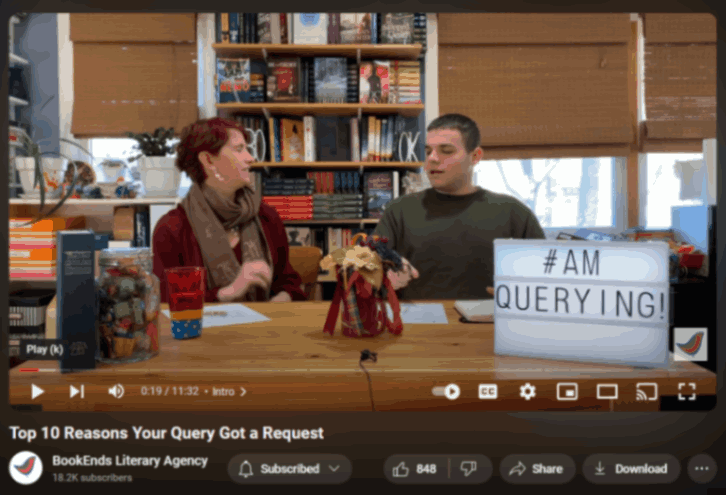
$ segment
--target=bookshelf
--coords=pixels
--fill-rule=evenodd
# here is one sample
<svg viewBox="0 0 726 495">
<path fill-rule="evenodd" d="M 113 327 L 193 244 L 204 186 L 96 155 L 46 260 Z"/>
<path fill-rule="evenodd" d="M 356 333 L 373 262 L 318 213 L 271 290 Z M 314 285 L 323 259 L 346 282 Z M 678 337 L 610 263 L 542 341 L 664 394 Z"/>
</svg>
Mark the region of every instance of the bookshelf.
<svg viewBox="0 0 726 495">
<path fill-rule="evenodd" d="M 357 61 L 381 59 L 415 61 L 422 59 L 423 47 L 420 43 L 407 45 L 375 44 L 353 44 L 349 45 L 333 44 L 318 45 L 222 43 L 211 44 L 212 52 L 215 57 L 234 57 L 269 60 L 277 58 L 306 57 L 343 57 Z M 425 110 L 424 104 L 385 104 L 284 102 L 244 103 L 215 103 L 214 110 L 217 115 L 232 118 L 239 116 L 264 116 L 265 120 L 275 117 L 301 118 L 307 116 L 326 116 L 357 117 L 359 124 L 366 115 L 384 116 L 389 115 L 400 115 L 407 118 L 419 118 Z M 423 162 L 409 162 L 341 161 L 319 162 L 292 161 L 274 162 L 269 161 L 254 164 L 253 169 L 260 172 L 280 169 L 327 170 L 378 170 L 417 170 L 423 167 Z M 380 220 L 369 218 L 356 219 L 322 220 L 284 220 L 285 226 L 318 227 L 374 227 Z M 336 282 L 335 275 L 320 275 L 318 282 Z M 215 62 L 213 71 L 217 70 Z"/>
<path fill-rule="evenodd" d="M 270 115 L 302 116 L 312 115 L 362 116 L 363 113 L 380 115 L 399 114 L 405 117 L 416 117 L 424 111 L 424 104 L 360 104 L 346 103 L 334 104 L 312 103 L 281 103 L 267 102 L 265 103 L 226 103 L 216 104 L 216 108 L 223 113 L 232 114 L 242 113 L 247 114 L 265 115 L 268 119 Z"/>
<path fill-rule="evenodd" d="M 394 168 L 417 169 L 423 166 L 423 162 L 352 162 L 348 161 L 338 162 L 311 162 L 288 161 L 284 162 L 258 162 L 252 165 L 252 169 L 257 169 L 270 167 L 279 168 L 315 168 L 319 169 L 332 168 L 344 169 L 370 168 Z"/>
<path fill-rule="evenodd" d="M 421 56 L 422 48 L 421 44 L 404 45 L 388 44 L 366 45 L 360 44 L 330 45 L 306 45 L 284 44 L 245 44 L 215 43 L 211 45 L 217 55 L 228 56 L 238 56 L 267 59 L 269 55 L 280 56 L 323 57 L 333 57 L 337 56 L 351 58 L 356 58 L 359 63 L 362 58 L 395 58 L 403 60 L 416 60 Z"/>
</svg>

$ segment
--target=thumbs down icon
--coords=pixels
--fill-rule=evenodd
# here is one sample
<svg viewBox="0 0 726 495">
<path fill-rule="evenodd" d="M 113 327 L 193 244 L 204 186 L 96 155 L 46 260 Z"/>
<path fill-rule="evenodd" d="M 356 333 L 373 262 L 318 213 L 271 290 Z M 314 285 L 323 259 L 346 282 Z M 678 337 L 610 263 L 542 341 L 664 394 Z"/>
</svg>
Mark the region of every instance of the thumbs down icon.
<svg viewBox="0 0 726 495">
<path fill-rule="evenodd" d="M 477 470 L 477 463 L 476 461 L 472 461 L 468 460 L 470 461 L 462 461 L 460 468 L 464 473 L 465 477 L 467 477 L 471 474 Z"/>
</svg>

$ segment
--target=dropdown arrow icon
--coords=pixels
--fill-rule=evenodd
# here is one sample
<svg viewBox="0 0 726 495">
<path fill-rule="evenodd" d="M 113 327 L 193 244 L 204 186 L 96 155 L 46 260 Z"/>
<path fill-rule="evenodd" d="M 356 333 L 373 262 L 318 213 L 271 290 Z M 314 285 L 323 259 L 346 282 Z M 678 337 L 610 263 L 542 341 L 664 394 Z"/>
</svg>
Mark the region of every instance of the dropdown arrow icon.
<svg viewBox="0 0 726 495">
<path fill-rule="evenodd" d="M 334 467 L 329 465 L 329 469 L 333 472 L 335 472 L 339 469 L 339 465 L 337 465 Z"/>
</svg>

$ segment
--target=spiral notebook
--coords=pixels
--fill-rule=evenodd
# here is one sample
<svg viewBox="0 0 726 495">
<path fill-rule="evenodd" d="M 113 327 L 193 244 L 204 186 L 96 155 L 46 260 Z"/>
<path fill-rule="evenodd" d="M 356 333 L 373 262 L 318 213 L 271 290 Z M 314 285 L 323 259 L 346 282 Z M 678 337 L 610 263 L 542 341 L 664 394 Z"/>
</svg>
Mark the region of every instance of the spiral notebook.
<svg viewBox="0 0 726 495">
<path fill-rule="evenodd" d="M 454 305 L 455 309 L 462 315 L 463 319 L 470 322 L 485 323 L 493 322 L 494 312 L 495 308 L 493 299 L 488 300 L 476 300 L 456 301 Z"/>
</svg>

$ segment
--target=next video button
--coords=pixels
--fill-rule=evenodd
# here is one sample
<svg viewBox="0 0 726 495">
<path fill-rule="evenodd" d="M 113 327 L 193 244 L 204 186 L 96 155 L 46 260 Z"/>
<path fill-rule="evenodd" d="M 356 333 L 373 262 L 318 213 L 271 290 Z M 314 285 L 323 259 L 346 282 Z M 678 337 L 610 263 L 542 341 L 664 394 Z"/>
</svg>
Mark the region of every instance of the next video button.
<svg viewBox="0 0 726 495">
<path fill-rule="evenodd" d="M 681 469 L 679 461 L 673 456 L 669 454 L 596 454 L 588 457 L 583 464 L 583 473 L 587 480 L 596 484 L 665 484 L 674 482 L 679 477 Z"/>
<path fill-rule="evenodd" d="M 352 473 L 352 464 L 345 456 L 334 454 L 240 454 L 232 458 L 228 465 L 228 473 L 232 480 L 240 484 L 341 484 L 348 481 Z"/>
</svg>

